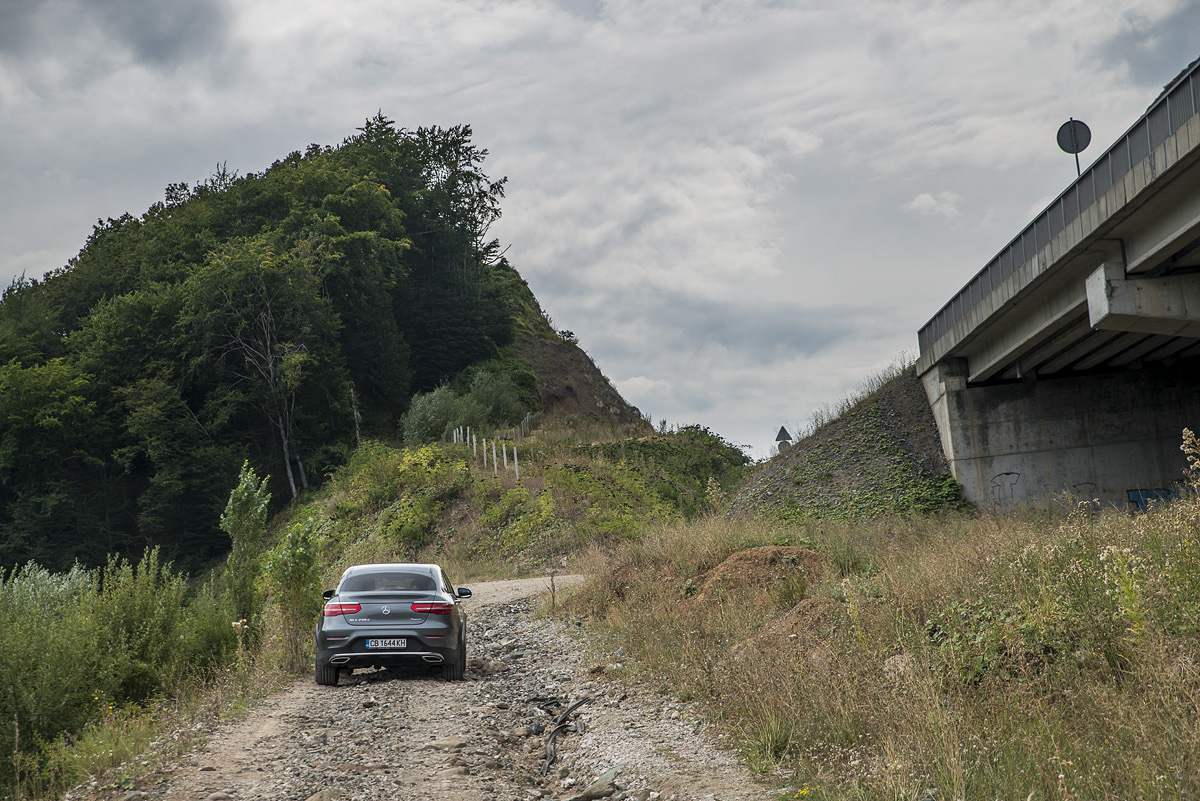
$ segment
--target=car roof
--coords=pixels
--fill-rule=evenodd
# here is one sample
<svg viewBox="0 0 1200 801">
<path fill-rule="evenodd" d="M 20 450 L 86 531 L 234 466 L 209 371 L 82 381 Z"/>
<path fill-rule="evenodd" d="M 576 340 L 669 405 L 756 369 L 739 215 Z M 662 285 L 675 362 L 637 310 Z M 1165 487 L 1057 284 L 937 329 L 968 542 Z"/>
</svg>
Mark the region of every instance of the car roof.
<svg viewBox="0 0 1200 801">
<path fill-rule="evenodd" d="M 441 569 L 440 565 L 429 563 L 370 563 L 351 566 L 346 569 L 342 575 L 343 580 L 346 576 L 364 573 L 370 573 L 389 572 L 397 570 L 405 570 L 415 572 L 422 572 L 436 576 L 440 575 Z"/>
</svg>

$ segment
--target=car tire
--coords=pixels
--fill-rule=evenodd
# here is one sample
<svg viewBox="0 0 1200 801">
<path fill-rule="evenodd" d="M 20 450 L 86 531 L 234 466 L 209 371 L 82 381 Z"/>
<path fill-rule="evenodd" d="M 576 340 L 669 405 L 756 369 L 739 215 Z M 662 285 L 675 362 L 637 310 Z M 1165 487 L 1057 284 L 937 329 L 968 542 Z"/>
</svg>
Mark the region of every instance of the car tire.
<svg viewBox="0 0 1200 801">
<path fill-rule="evenodd" d="M 466 653 L 465 640 L 460 638 L 457 652 L 452 660 L 443 663 L 441 671 L 443 679 L 447 681 L 462 681 L 465 675 L 466 659 Z"/>
<path fill-rule="evenodd" d="M 339 667 L 334 665 L 317 663 L 315 669 L 315 680 L 318 685 L 331 686 L 337 686 L 339 675 Z"/>
</svg>

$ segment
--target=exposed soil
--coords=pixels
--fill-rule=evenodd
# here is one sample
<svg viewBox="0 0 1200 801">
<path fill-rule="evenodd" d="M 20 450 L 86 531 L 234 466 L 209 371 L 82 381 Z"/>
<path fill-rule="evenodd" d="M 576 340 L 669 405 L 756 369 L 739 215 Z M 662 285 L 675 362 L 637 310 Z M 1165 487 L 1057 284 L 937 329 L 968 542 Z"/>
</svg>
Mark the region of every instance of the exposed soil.
<svg viewBox="0 0 1200 801">
<path fill-rule="evenodd" d="M 768 799 L 776 795 L 743 768 L 688 706 L 613 678 L 623 672 L 619 654 L 589 655 L 577 628 L 536 615 L 533 596 L 550 588 L 546 579 L 477 583 L 469 603 L 469 658 L 466 682 L 447 682 L 420 671 L 358 671 L 335 687 L 320 687 L 308 678 L 265 700 L 246 719 L 218 728 L 203 747 L 181 761 L 144 774 L 135 788 L 107 786 L 100 782 L 68 792 L 66 799 L 149 801 L 156 799 L 292 799 L 314 801 L 334 799 L 576 799 Z M 582 701 L 553 740 L 554 759 L 547 763 L 547 743 L 557 718 Z M 559 576 L 556 591 L 573 579 Z"/>
<path fill-rule="evenodd" d="M 761 546 L 734 553 L 719 565 L 706 573 L 699 585 L 700 597 L 711 595 L 714 589 L 730 590 L 748 587 L 769 587 L 775 582 L 786 577 L 793 572 L 800 572 L 810 582 L 815 581 L 823 573 L 825 561 L 821 555 L 802 547 L 772 546 Z"/>
<path fill-rule="evenodd" d="M 626 401 L 585 352 L 575 344 L 526 335 L 518 344 L 519 355 L 538 375 L 542 404 L 547 414 L 573 418 L 592 416 L 630 426 L 642 425 L 643 421 L 639 410 Z"/>
</svg>

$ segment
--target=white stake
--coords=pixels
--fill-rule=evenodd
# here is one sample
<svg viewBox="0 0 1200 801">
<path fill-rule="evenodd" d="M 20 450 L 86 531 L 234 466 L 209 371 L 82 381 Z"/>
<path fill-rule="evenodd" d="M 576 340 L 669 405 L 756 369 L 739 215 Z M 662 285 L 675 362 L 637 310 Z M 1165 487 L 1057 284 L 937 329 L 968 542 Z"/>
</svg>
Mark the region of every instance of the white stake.
<svg viewBox="0 0 1200 801">
<path fill-rule="evenodd" d="M 493 439 L 492 444 L 492 460 L 494 475 L 498 475 L 498 466 L 496 456 L 495 439 Z"/>
</svg>

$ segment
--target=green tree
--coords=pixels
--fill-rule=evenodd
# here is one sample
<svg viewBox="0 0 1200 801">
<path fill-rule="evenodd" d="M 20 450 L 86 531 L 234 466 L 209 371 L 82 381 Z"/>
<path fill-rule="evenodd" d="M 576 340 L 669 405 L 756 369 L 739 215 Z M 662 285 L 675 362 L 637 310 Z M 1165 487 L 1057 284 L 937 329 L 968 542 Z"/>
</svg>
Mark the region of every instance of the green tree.
<svg viewBox="0 0 1200 801">
<path fill-rule="evenodd" d="M 360 424 L 366 437 L 390 437 L 415 391 L 429 392 L 500 352 L 514 338 L 514 319 L 540 318 L 528 288 L 506 261 L 490 229 L 499 216 L 505 183 L 484 173 L 487 151 L 474 144 L 470 127 L 404 129 L 379 113 L 337 147 L 312 146 L 281 158 L 261 172 L 239 176 L 219 164 L 214 175 L 193 185 L 175 181 L 145 213 L 98 221 L 79 254 L 41 280 L 17 280 L 0 295 L 0 556 L 14 564 L 33 557 L 64 569 L 75 559 L 102 566 L 109 552 L 132 554 L 157 543 L 178 564 L 197 566 L 226 544 L 216 523 L 240 463 L 280 466 L 270 471 L 274 498 L 292 496 L 347 458 Z M 475 393 L 462 385 L 451 419 L 479 424 L 508 416 L 495 408 L 496 393 Z M 526 406 L 536 402 L 537 390 L 522 384 Z"/>
<path fill-rule="evenodd" d="M 467 397 L 483 408 L 485 417 L 488 423 L 496 426 L 513 424 L 521 420 L 527 411 L 522 405 L 517 387 L 508 376 L 484 370 L 476 371 L 472 379 Z"/>
<path fill-rule="evenodd" d="M 251 622 L 251 632 L 256 632 L 261 618 L 261 609 L 257 586 L 261 563 L 270 496 L 267 486 L 268 478 L 259 479 L 248 461 L 243 463 L 238 482 L 231 492 L 225 509 L 220 518 L 220 528 L 229 535 L 232 545 L 225 568 L 228 591 L 233 603 L 235 616 Z"/>
<path fill-rule="evenodd" d="M 4 312 L 0 317 L 0 364 L 15 359 L 25 364 L 37 364 L 59 353 L 62 346 L 56 308 L 47 296 L 44 286 L 33 280 L 20 276 L 0 296 L 0 307 Z"/>
<path fill-rule="evenodd" d="M 408 412 L 403 417 L 402 426 L 405 443 L 420 444 L 433 441 L 442 437 L 454 418 L 456 399 L 455 393 L 447 386 L 442 386 L 430 392 L 414 396 Z"/>
<path fill-rule="evenodd" d="M 44 565 L 67 568 L 77 558 L 90 562 L 103 558 L 105 551 L 128 544 L 115 534 L 114 519 L 121 517 L 120 494 L 112 492 L 116 480 L 105 452 L 111 441 L 103 420 L 98 419 L 93 378 L 77 371 L 67 359 L 57 358 L 27 369 L 15 361 L 0 367 L 0 558 L 8 565 L 35 558 Z"/>
<path fill-rule="evenodd" d="M 234 403 L 247 401 L 265 417 L 276 440 L 293 499 L 299 494 L 293 464 L 296 448 L 297 405 L 302 396 L 320 404 L 330 388 L 345 383 L 335 354 L 330 347 L 336 340 L 338 321 L 327 301 L 321 296 L 319 277 L 294 253 L 279 253 L 265 236 L 235 241 L 212 256 L 208 264 L 189 280 L 189 299 L 183 316 L 188 327 L 198 332 L 202 345 L 201 360 L 217 367 L 224 380 L 221 391 Z"/>
</svg>

